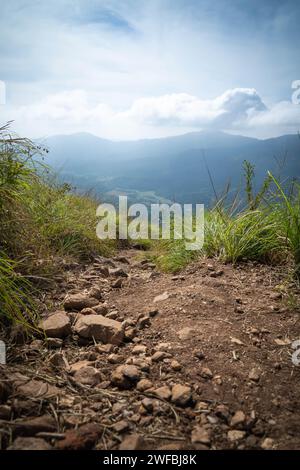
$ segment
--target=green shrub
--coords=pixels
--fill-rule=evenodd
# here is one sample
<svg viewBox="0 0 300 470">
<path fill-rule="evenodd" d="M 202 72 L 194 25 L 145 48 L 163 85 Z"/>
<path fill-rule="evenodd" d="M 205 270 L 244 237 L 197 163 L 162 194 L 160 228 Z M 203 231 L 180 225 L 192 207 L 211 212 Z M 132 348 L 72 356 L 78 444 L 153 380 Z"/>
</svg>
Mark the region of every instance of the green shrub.
<svg viewBox="0 0 300 470">
<path fill-rule="evenodd" d="M 11 323 L 20 324 L 28 328 L 34 328 L 37 318 L 38 318 L 33 300 L 30 291 L 30 286 L 26 280 L 15 272 L 15 263 L 7 257 L 4 253 L 0 252 L 0 323 L 5 324 Z"/>
</svg>

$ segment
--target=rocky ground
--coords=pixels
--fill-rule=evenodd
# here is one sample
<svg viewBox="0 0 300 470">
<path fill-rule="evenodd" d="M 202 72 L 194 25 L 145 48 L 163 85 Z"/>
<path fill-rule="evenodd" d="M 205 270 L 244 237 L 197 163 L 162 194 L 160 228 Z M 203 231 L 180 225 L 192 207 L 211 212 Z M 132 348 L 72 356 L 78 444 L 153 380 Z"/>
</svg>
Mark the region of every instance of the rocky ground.
<svg viewBox="0 0 300 470">
<path fill-rule="evenodd" d="M 84 267 L 74 264 L 67 267 L 67 274 L 56 280 L 55 288 L 45 294 L 42 300 L 43 319 L 41 325 L 47 336 L 23 342 L 20 330 L 13 331 L 12 343 L 8 348 L 8 364 L 0 369 L 0 436 L 2 449 L 172 449 L 300 449 L 300 367 L 293 366 L 291 342 L 300 338 L 300 324 L 296 290 L 285 290 L 286 275 L 279 268 L 250 264 L 234 267 L 209 260 L 196 261 L 178 275 L 163 274 L 139 251 L 129 250 L 112 259 L 96 258 L 93 264 Z"/>
</svg>

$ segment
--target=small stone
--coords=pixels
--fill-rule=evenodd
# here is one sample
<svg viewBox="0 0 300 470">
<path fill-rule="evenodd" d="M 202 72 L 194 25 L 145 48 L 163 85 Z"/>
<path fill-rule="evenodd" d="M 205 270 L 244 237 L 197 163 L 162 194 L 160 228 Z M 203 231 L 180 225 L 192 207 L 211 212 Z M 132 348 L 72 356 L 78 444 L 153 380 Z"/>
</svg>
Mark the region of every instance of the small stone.
<svg viewBox="0 0 300 470">
<path fill-rule="evenodd" d="M 151 360 L 154 362 L 159 362 L 166 358 L 172 357 L 170 356 L 172 355 L 168 353 L 163 351 L 157 351 L 152 355 Z"/>
<path fill-rule="evenodd" d="M 58 312 L 53 314 L 46 319 L 40 322 L 39 327 L 44 331 L 46 336 L 49 337 L 59 338 L 63 338 L 67 336 L 71 333 L 71 325 L 69 317 L 67 316 L 65 312 Z"/>
<path fill-rule="evenodd" d="M 108 312 L 107 305 L 103 303 L 104 304 L 99 304 L 93 307 L 93 309 L 96 314 L 106 316 L 107 312 Z"/>
<path fill-rule="evenodd" d="M 92 308 L 89 307 L 82 309 L 80 312 L 81 315 L 93 315 L 97 314 L 95 310 Z"/>
<path fill-rule="evenodd" d="M 69 371 L 72 375 L 74 374 L 81 369 L 87 367 L 92 366 L 94 363 L 88 360 L 83 360 L 72 364 L 70 367 Z"/>
<path fill-rule="evenodd" d="M 194 330 L 192 328 L 188 327 L 184 327 L 184 328 L 178 331 L 177 334 L 179 338 L 181 341 L 185 341 L 189 339 L 193 336 Z"/>
<path fill-rule="evenodd" d="M 257 368 L 253 368 L 249 373 L 249 379 L 255 382 L 258 382 L 260 379 L 260 370 Z"/>
<path fill-rule="evenodd" d="M 213 373 L 212 372 L 209 368 L 205 367 L 203 367 L 200 372 L 200 376 L 205 379 L 211 379 L 213 377 Z"/>
<path fill-rule="evenodd" d="M 261 446 L 261 448 L 265 450 L 269 450 L 274 448 L 274 440 L 271 438 L 265 438 L 262 442 L 260 446 Z"/>
<path fill-rule="evenodd" d="M 95 286 L 91 288 L 89 292 L 89 297 L 94 298 L 98 300 L 100 300 L 102 297 L 102 293 L 101 289 L 97 286 Z"/>
<path fill-rule="evenodd" d="M 16 381 L 14 384 L 15 386 L 15 394 L 30 398 L 34 397 L 37 398 L 54 398 L 61 394 L 61 389 L 58 388 L 45 382 L 33 379 L 31 380 L 27 377 L 23 376 L 24 378 Z"/>
<path fill-rule="evenodd" d="M 115 348 L 115 346 L 111 344 L 102 344 L 100 345 L 96 345 L 95 348 L 96 351 L 101 354 L 103 353 L 108 354 L 113 352 Z"/>
<path fill-rule="evenodd" d="M 180 371 L 182 368 L 181 364 L 176 360 L 172 360 L 170 366 L 171 364 L 171 368 L 175 371 Z"/>
<path fill-rule="evenodd" d="M 57 429 L 57 424 L 55 420 L 52 416 L 48 415 L 44 415 L 39 417 L 26 419 L 18 422 L 14 422 L 12 430 L 14 436 L 33 436 L 40 432 L 55 432 Z"/>
<path fill-rule="evenodd" d="M 44 439 L 31 437 L 17 437 L 13 443 L 7 450 L 22 450 L 20 451 L 27 450 L 31 451 L 42 450 L 40 451 L 47 450 L 51 450 L 52 448 Z"/>
<path fill-rule="evenodd" d="M 177 384 L 172 387 L 172 394 L 171 401 L 177 405 L 180 406 L 186 406 L 191 400 L 191 389 L 189 386 L 179 385 L 181 384 Z"/>
<path fill-rule="evenodd" d="M 220 269 L 221 270 L 214 271 L 210 273 L 210 277 L 213 277 L 214 278 L 222 276 L 224 273 L 224 271 Z"/>
<path fill-rule="evenodd" d="M 102 379 L 101 375 L 99 371 L 93 367 L 89 366 L 85 367 L 83 367 L 78 370 L 74 375 L 74 380 L 84 385 L 90 386 L 94 386 L 100 383 Z"/>
<path fill-rule="evenodd" d="M 155 309 L 154 310 L 150 310 L 148 313 L 148 314 L 151 318 L 157 316 L 159 314 L 159 310 Z"/>
<path fill-rule="evenodd" d="M 154 303 L 164 301 L 168 299 L 169 297 L 169 296 L 168 292 L 164 292 L 164 293 L 159 295 L 154 298 Z"/>
<path fill-rule="evenodd" d="M 154 407 L 153 402 L 153 400 L 149 398 L 145 398 L 142 400 L 142 404 L 146 411 L 150 412 L 150 413 L 152 412 Z"/>
<path fill-rule="evenodd" d="M 144 440 L 142 436 L 138 434 L 130 434 L 132 435 L 127 435 L 119 446 L 119 450 L 143 450 L 144 448 Z"/>
<path fill-rule="evenodd" d="M 138 327 L 139 329 L 143 329 L 150 326 L 151 323 L 150 318 L 149 316 L 145 316 L 141 317 L 138 321 Z"/>
<path fill-rule="evenodd" d="M 215 412 L 216 416 L 222 419 L 223 421 L 228 422 L 229 418 L 230 418 L 230 414 L 229 409 L 226 405 L 220 404 L 215 408 Z"/>
<path fill-rule="evenodd" d="M 49 359 L 52 365 L 59 368 L 60 366 L 60 368 L 65 366 L 65 362 L 63 354 L 60 352 L 56 352 Z"/>
<path fill-rule="evenodd" d="M 117 277 L 128 277 L 128 274 L 125 272 L 123 268 L 111 268 L 113 269 L 109 269 L 109 274 Z"/>
<path fill-rule="evenodd" d="M 149 358 L 145 357 L 130 357 L 126 360 L 126 364 L 132 364 L 136 366 L 140 369 L 145 372 L 149 372 L 151 362 Z"/>
<path fill-rule="evenodd" d="M 74 328 L 75 331 L 80 337 L 98 340 L 104 343 L 119 344 L 122 342 L 124 335 L 123 329 L 121 323 L 114 320 L 109 319 L 101 315 L 89 315 L 80 317 L 76 322 Z"/>
<path fill-rule="evenodd" d="M 230 442 L 234 442 L 242 440 L 245 437 L 246 433 L 245 431 L 235 430 L 231 430 L 227 432 L 227 437 Z"/>
<path fill-rule="evenodd" d="M 172 393 L 168 386 L 163 386 L 159 388 L 154 390 L 153 393 L 158 397 L 164 400 L 169 400 L 171 397 Z"/>
<path fill-rule="evenodd" d="M 132 353 L 132 354 L 136 355 L 145 354 L 147 351 L 147 347 L 143 345 L 137 345 L 133 348 Z"/>
<path fill-rule="evenodd" d="M 143 379 L 138 382 L 136 387 L 138 391 L 140 391 L 142 392 L 147 390 L 153 387 L 153 385 L 151 381 L 147 379 Z"/>
<path fill-rule="evenodd" d="M 172 347 L 171 343 L 163 342 L 160 343 L 153 348 L 157 351 L 167 351 L 172 348 Z"/>
<path fill-rule="evenodd" d="M 101 425 L 94 423 L 89 423 L 79 427 L 78 429 L 72 429 L 65 432 L 65 438 L 57 442 L 56 448 L 60 450 L 87 450 L 92 448 L 103 433 L 103 428 Z"/>
<path fill-rule="evenodd" d="M 196 403 L 195 410 L 200 411 L 209 411 L 209 407 L 208 403 L 201 401 L 200 401 Z"/>
<path fill-rule="evenodd" d="M 236 427 L 245 423 L 246 417 L 243 411 L 240 410 L 235 413 L 230 422 L 230 426 L 232 427 Z"/>
<path fill-rule="evenodd" d="M 120 364 L 123 360 L 123 356 L 119 354 L 118 354 L 113 353 L 109 355 L 107 359 L 108 359 L 108 363 L 109 362 L 112 364 Z"/>
<path fill-rule="evenodd" d="M 210 444 L 211 440 L 211 438 L 209 430 L 205 429 L 206 428 L 199 426 L 197 426 L 192 430 L 191 441 L 193 444 L 197 444 L 198 443 L 207 445 Z"/>
<path fill-rule="evenodd" d="M 99 301 L 100 300 L 89 296 L 88 295 L 79 293 L 80 294 L 75 294 L 67 296 L 64 302 L 64 306 L 65 310 L 72 311 L 80 311 L 85 308 L 89 308 L 98 305 Z"/>
<path fill-rule="evenodd" d="M 129 428 L 129 424 L 126 420 L 122 420 L 116 423 L 112 426 L 115 432 L 116 431 L 118 433 L 122 433 L 128 430 Z"/>
<path fill-rule="evenodd" d="M 196 359 L 203 360 L 205 359 L 205 354 L 201 351 L 196 351 L 194 354 L 196 355 L 194 356 L 198 358 Z"/>
<path fill-rule="evenodd" d="M 116 320 L 118 317 L 118 312 L 116 311 L 112 311 L 106 314 L 106 318 Z"/>
<path fill-rule="evenodd" d="M 124 335 L 124 339 L 128 341 L 132 341 L 135 337 L 137 333 L 137 330 L 134 328 L 126 328 L 125 331 Z"/>
<path fill-rule="evenodd" d="M 138 381 L 140 378 L 141 373 L 140 372 L 136 366 L 132 365 L 125 365 L 123 366 L 122 367 L 122 371 L 123 375 L 133 381 Z"/>
<path fill-rule="evenodd" d="M 116 386 L 121 389 L 129 389 L 133 387 L 140 378 L 141 373 L 140 372 L 136 366 L 130 365 L 123 365 L 119 366 L 112 372 L 111 379 L 112 384 Z"/>
<path fill-rule="evenodd" d="M 234 344 L 240 345 L 244 345 L 244 344 L 240 339 L 233 337 L 231 337 L 231 342 Z"/>
</svg>

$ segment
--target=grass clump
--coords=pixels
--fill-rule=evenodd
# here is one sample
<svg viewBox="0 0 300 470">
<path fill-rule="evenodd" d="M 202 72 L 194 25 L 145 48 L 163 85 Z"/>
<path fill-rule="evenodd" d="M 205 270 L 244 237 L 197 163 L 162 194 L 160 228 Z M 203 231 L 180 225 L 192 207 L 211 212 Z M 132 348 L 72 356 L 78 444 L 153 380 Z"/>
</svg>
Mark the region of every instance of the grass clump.
<svg viewBox="0 0 300 470">
<path fill-rule="evenodd" d="M 190 252 L 186 250 L 184 240 L 153 241 L 151 249 L 152 258 L 156 261 L 159 267 L 166 271 L 177 272 L 198 256 L 216 257 L 224 262 L 237 263 L 241 261 L 255 261 L 263 263 L 270 263 L 292 261 L 294 265 L 294 274 L 299 280 L 300 276 L 300 185 L 296 183 L 288 184 L 283 184 L 269 172 L 256 194 L 253 189 L 254 167 L 246 162 L 244 166 L 245 188 L 245 194 L 243 198 L 236 196 L 230 205 L 226 206 L 224 197 L 211 209 L 206 211 L 204 221 L 204 245 L 199 252 Z M 245 206 L 240 209 L 241 202 Z"/>
<path fill-rule="evenodd" d="M 42 157 L 45 150 L 29 140 L 20 138 L 12 134 L 8 125 L 0 127 L 0 319 L 1 323 L 22 323 L 28 327 L 34 325 L 37 319 L 32 296 L 33 287 L 27 280 L 35 278 L 39 275 L 51 277 L 61 266 L 61 259 L 85 260 L 96 254 L 108 255 L 114 251 L 116 241 L 100 241 L 96 235 L 96 213 L 97 201 L 90 197 L 73 193 L 69 185 L 59 184 L 53 177 L 49 178 L 49 169 L 43 165 Z"/>
</svg>

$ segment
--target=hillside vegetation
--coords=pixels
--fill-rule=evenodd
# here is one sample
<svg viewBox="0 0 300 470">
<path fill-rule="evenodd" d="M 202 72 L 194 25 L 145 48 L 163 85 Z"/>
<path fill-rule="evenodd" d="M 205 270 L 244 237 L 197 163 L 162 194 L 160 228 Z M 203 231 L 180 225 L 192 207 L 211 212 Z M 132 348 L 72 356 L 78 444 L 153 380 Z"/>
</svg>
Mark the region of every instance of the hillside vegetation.
<svg viewBox="0 0 300 470">
<path fill-rule="evenodd" d="M 33 298 L 36 280 L 51 278 L 52 273 L 60 271 L 64 260 L 88 260 L 92 255 L 99 254 L 109 256 L 116 248 L 116 241 L 100 241 L 96 236 L 96 213 L 97 201 L 89 196 L 74 194 L 68 184 L 58 184 L 51 172 L 43 163 L 43 156 L 47 150 L 37 146 L 29 140 L 12 135 L 8 125 L 0 128 L 0 301 L 1 323 L 20 322 L 29 326 L 35 325 L 36 311 Z M 248 203 L 246 207 L 241 208 L 238 202 L 239 195 L 229 207 L 226 203 L 226 194 L 205 216 L 205 242 L 201 253 L 186 251 L 183 241 L 173 240 L 147 241 L 146 246 L 158 266 L 164 270 L 174 272 L 179 270 L 197 256 L 217 257 L 223 261 L 235 263 L 250 260 L 261 262 L 289 264 L 293 269 L 296 278 L 300 276 L 300 186 L 295 182 L 284 185 L 269 172 L 260 190 L 255 193 L 253 188 L 254 168 L 245 162 L 245 189 Z"/>
<path fill-rule="evenodd" d="M 32 297 L 35 281 L 49 278 L 62 267 L 62 260 L 80 260 L 87 259 L 93 254 L 110 255 L 114 249 L 114 241 L 100 242 L 96 235 L 96 212 L 97 202 L 92 197 L 73 194 L 67 184 L 60 185 L 43 162 L 43 156 L 48 150 L 39 147 L 29 140 L 20 138 L 11 134 L 8 126 L 0 127 L 0 303 L 1 321 L 21 322 L 30 325 L 35 321 L 35 309 Z"/>
</svg>

